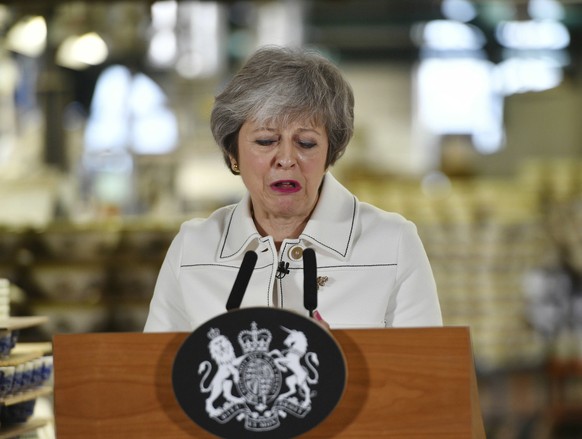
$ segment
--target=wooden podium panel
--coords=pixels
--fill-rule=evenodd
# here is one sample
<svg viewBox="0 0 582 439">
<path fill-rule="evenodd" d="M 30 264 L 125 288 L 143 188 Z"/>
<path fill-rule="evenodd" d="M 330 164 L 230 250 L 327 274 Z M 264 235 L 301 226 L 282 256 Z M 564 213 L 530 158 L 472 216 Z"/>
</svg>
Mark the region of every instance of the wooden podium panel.
<svg viewBox="0 0 582 439">
<path fill-rule="evenodd" d="M 468 327 L 438 328 L 333 330 L 332 333 L 342 348 L 347 359 L 348 381 L 346 390 L 338 406 L 327 419 L 304 436 L 312 438 L 369 438 L 427 439 L 485 438 L 480 409 Z M 55 384 L 54 394 L 56 431 L 58 439 L 107 438 L 139 439 L 208 438 L 214 437 L 194 424 L 181 409 L 174 396 L 171 379 L 173 359 L 188 333 L 99 333 L 55 335 L 53 341 Z"/>
</svg>

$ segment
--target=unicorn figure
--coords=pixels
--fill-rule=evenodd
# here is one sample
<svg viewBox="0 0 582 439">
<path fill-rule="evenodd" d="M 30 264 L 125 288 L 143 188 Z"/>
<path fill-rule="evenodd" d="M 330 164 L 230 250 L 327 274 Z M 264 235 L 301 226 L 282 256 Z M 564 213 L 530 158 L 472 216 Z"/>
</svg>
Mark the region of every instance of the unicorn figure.
<svg viewBox="0 0 582 439">
<path fill-rule="evenodd" d="M 287 349 L 282 352 L 276 349 L 269 353 L 273 356 L 276 366 L 283 372 L 289 371 L 291 374 L 284 380 L 289 391 L 279 394 L 278 400 L 286 399 L 295 394 L 304 396 L 300 406 L 306 408 L 311 407 L 311 391 L 309 385 L 317 384 L 319 376 L 315 366 L 319 366 L 319 361 L 316 353 L 307 351 L 308 342 L 304 333 L 301 331 L 280 327 L 289 334 L 283 342 Z M 305 363 L 314 376 L 309 376 L 309 371 L 301 363 L 302 357 L 305 357 Z"/>
</svg>

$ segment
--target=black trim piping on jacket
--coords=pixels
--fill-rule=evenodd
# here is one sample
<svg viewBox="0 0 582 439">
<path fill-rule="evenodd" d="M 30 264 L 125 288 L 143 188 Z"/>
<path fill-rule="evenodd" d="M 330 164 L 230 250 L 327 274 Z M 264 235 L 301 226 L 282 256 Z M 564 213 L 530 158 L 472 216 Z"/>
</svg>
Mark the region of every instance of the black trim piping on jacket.
<svg viewBox="0 0 582 439">
<path fill-rule="evenodd" d="M 323 243 L 314 237 L 310 235 L 306 234 L 302 234 L 302 236 L 307 237 L 316 242 L 320 245 L 336 253 L 345 258 L 347 254 L 352 238 L 355 225 L 355 220 L 357 200 L 355 196 L 353 196 L 353 203 L 351 224 L 345 249 L 343 253 L 342 252 Z"/>
</svg>

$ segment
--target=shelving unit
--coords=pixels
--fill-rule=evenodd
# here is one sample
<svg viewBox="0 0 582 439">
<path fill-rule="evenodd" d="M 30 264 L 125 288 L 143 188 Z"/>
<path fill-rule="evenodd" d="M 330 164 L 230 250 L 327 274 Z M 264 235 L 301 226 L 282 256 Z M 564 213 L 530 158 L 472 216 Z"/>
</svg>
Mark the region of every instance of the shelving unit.
<svg viewBox="0 0 582 439">
<path fill-rule="evenodd" d="M 15 425 L 4 427 L 0 429 L 0 439 L 11 439 L 20 435 L 34 431 L 45 426 L 51 420 L 45 419 L 33 419 L 25 424 L 19 425 Z"/>
<path fill-rule="evenodd" d="M 0 366 L 15 366 L 41 357 L 53 351 L 51 342 L 44 342 L 42 343 L 18 343 L 13 349 L 8 358 L 0 359 Z M 5 426 L 0 426 L 0 439 L 9 439 L 30 432 L 34 431 L 47 425 L 52 420 L 48 419 L 32 418 L 26 422 Z M 4 319 L 0 319 L 0 330 L 6 330 L 13 331 L 41 325 L 47 322 L 49 318 L 42 316 L 32 316 L 30 317 L 11 317 Z M 0 405 L 5 406 L 9 406 L 28 401 L 51 394 L 53 390 L 51 386 L 44 386 L 8 396 L 4 398 L 0 398 Z"/>
<path fill-rule="evenodd" d="M 11 330 L 18 330 L 39 325 L 43 324 L 48 322 L 48 317 L 42 316 L 25 316 L 23 317 L 11 317 L 0 319 L 0 329 Z"/>
<path fill-rule="evenodd" d="M 52 393 L 52 387 L 45 386 L 40 388 L 29 391 L 24 392 L 5 398 L 0 399 L 0 403 L 6 406 L 8 406 L 34 399 L 38 397 L 47 395 Z"/>
<path fill-rule="evenodd" d="M 49 342 L 43 342 L 41 343 L 20 343 L 15 346 L 11 353 L 10 357 L 5 359 L 0 359 L 0 366 L 14 366 L 37 358 L 41 355 L 49 354 L 52 350 L 52 344 Z M 0 329 L 2 329 L 1 325 Z"/>
<path fill-rule="evenodd" d="M 48 341 L 56 333 L 117 332 L 130 332 L 143 330 L 158 273 L 166 252 L 179 227 L 179 220 L 162 223 L 138 220 L 116 221 L 99 221 L 81 225 L 62 220 L 37 230 L 0 228 L 0 278 L 6 278 L 26 294 L 26 301 L 19 310 L 19 315 L 40 315 L 49 317 L 49 323 L 38 328 L 38 339 Z M 22 259 L 21 255 L 29 255 L 28 259 Z"/>
</svg>

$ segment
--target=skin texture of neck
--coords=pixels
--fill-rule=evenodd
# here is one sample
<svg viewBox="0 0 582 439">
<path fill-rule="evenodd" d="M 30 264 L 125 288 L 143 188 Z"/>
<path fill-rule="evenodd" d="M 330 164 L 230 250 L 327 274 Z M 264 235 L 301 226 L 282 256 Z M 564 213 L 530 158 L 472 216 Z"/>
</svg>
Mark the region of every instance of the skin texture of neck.
<svg viewBox="0 0 582 439">
<path fill-rule="evenodd" d="M 306 217 L 277 217 L 263 213 L 263 215 L 257 213 L 253 211 L 253 220 L 257 229 L 262 236 L 271 236 L 275 242 L 277 250 L 279 250 L 281 244 L 284 239 L 289 239 L 298 238 L 303 231 L 311 215 L 311 211 Z"/>
</svg>

